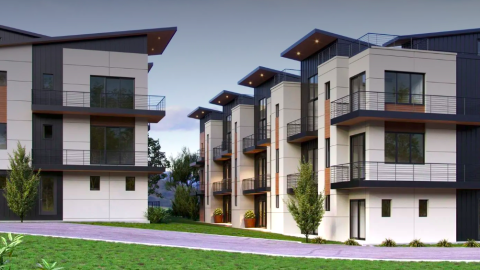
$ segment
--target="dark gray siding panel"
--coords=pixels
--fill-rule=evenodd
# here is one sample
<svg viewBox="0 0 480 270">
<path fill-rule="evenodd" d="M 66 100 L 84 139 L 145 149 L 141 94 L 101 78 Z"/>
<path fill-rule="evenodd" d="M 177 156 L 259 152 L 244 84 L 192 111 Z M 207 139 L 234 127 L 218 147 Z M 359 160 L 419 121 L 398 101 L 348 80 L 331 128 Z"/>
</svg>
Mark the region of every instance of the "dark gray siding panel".
<svg viewBox="0 0 480 270">
<path fill-rule="evenodd" d="M 227 117 L 232 114 L 232 109 L 236 106 L 240 104 L 253 105 L 254 103 L 254 98 L 249 96 L 238 96 L 233 100 L 229 103 L 224 105 L 223 108 L 223 141 L 227 141 L 227 127 L 226 123 L 227 121 Z M 232 127 L 234 127 L 234 123 L 232 123 Z"/>
<path fill-rule="evenodd" d="M 33 126 L 33 142 L 32 140 L 33 151 L 32 155 L 34 164 L 38 162 L 50 162 L 45 164 L 62 164 L 63 142 L 63 115 L 45 114 L 33 114 L 32 124 Z M 43 131 L 44 125 L 52 125 L 53 133 L 51 138 L 47 139 L 43 138 Z M 46 152 L 50 155 L 45 157 L 45 152 L 41 151 L 37 152 L 36 149 L 48 149 L 52 150 Z"/>
<path fill-rule="evenodd" d="M 63 220 L 63 189 L 62 172 L 42 172 L 41 176 L 55 177 L 57 186 L 56 193 L 56 203 L 57 207 L 55 215 L 40 215 L 40 200 L 37 198 L 32 210 L 26 215 L 25 220 Z M 8 207 L 5 197 L 3 195 L 4 190 L 0 190 L 0 220 L 19 220 L 18 216 L 13 213 Z M 4 174 L 7 172 L 3 171 L 0 174 Z"/>
<path fill-rule="evenodd" d="M 7 43 L 18 42 L 27 41 L 32 39 L 35 38 L 27 35 L 24 35 L 17 33 L 1 29 L 0 30 L 0 44 Z"/>
<path fill-rule="evenodd" d="M 457 190 L 457 241 L 466 241 L 467 239 L 471 239 L 480 240 L 480 211 L 479 207 L 480 201 L 480 190 Z"/>
</svg>

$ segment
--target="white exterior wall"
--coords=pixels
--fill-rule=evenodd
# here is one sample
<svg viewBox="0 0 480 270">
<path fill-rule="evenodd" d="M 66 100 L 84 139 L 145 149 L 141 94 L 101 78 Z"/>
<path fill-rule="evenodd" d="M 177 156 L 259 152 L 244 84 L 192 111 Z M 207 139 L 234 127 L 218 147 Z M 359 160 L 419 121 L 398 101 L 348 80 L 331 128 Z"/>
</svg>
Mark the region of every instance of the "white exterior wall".
<svg viewBox="0 0 480 270">
<path fill-rule="evenodd" d="M 32 48 L 29 44 L 28 46 L 6 47 L 0 49 L 0 71 L 7 71 L 7 149 L 0 149 L 0 170 L 6 170 L 9 168 L 8 157 L 16 149 L 18 141 L 26 150 L 29 154 L 32 148 L 32 121 L 31 100 L 32 78 Z"/>
<path fill-rule="evenodd" d="M 223 139 L 222 137 L 223 121 L 221 120 L 210 120 L 205 123 L 205 146 L 207 157 L 205 165 L 205 177 L 206 181 L 205 198 L 205 222 L 210 223 L 214 223 L 213 217 L 213 213 L 216 208 L 223 208 L 223 200 L 222 196 L 214 196 L 212 188 L 213 188 L 213 182 L 221 181 L 223 178 L 223 169 L 222 165 L 213 161 L 213 148 L 221 144 Z"/>
<path fill-rule="evenodd" d="M 271 217 L 268 221 L 272 232 L 294 235 L 299 235 L 300 231 L 288 210 L 285 201 L 290 195 L 287 194 L 287 175 L 290 174 L 298 173 L 298 168 L 301 157 L 301 149 L 300 145 L 287 143 L 287 123 L 301 118 L 300 87 L 300 83 L 283 81 L 271 89 L 270 107 L 271 123 L 271 160 L 270 164 L 271 178 L 271 197 L 270 201 Z M 275 200 L 276 192 L 275 174 L 276 170 L 276 165 L 275 148 L 276 144 L 275 129 L 275 104 L 279 104 L 279 171 L 279 199 L 280 201 L 279 208 L 276 208 Z"/>
<path fill-rule="evenodd" d="M 236 150 L 233 144 L 232 149 L 233 149 L 231 165 L 232 164 L 232 182 L 237 188 L 237 204 L 235 207 L 235 186 L 232 187 L 232 199 L 231 203 L 232 207 L 232 215 L 231 220 L 232 226 L 241 228 L 245 227 L 244 220 L 244 215 L 246 211 L 250 210 L 254 211 L 254 195 L 246 196 L 243 195 L 242 184 L 243 179 L 251 178 L 255 176 L 254 160 L 253 156 L 245 155 L 243 152 L 243 138 L 248 136 L 254 133 L 254 105 L 245 105 L 241 104 L 232 109 L 232 137 L 235 136 L 235 123 L 237 123 L 237 148 Z M 235 170 L 235 151 L 237 154 L 237 170 Z M 235 179 L 235 172 L 237 173 L 237 177 Z M 232 139 L 234 142 L 234 137 Z"/>
</svg>

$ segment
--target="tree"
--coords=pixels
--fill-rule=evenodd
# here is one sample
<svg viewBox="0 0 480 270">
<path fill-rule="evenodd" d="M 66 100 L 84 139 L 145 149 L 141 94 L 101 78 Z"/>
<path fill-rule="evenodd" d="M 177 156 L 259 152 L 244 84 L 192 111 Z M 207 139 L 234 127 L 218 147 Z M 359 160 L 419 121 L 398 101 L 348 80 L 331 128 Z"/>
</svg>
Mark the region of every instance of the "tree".
<svg viewBox="0 0 480 270">
<path fill-rule="evenodd" d="M 190 150 L 185 147 L 183 147 L 180 153 L 175 157 L 171 156 L 169 164 L 170 164 L 170 176 L 165 185 L 168 190 L 174 190 L 177 186 L 182 185 L 188 187 L 192 187 L 195 183 L 199 181 L 198 169 L 189 165 L 198 158 L 196 153 L 191 153 Z"/>
<path fill-rule="evenodd" d="M 298 185 L 294 188 L 294 196 L 289 197 L 286 201 L 288 209 L 296 222 L 298 227 L 305 236 L 306 241 L 308 244 L 308 236 L 317 229 L 324 215 L 324 198 L 323 194 L 318 192 L 318 185 L 313 178 L 313 169 L 311 163 L 300 162 Z"/>
<path fill-rule="evenodd" d="M 158 139 L 156 140 L 148 136 L 148 158 L 149 166 L 154 167 L 162 167 L 169 168 L 169 162 L 166 157 L 164 152 L 160 152 L 161 147 Z M 164 174 L 150 174 L 148 180 L 148 195 L 154 195 L 158 197 L 162 198 L 162 194 L 157 191 L 159 187 L 158 182 L 161 179 L 163 179 L 167 176 Z"/>
<path fill-rule="evenodd" d="M 31 157 L 26 152 L 25 148 L 18 141 L 17 145 L 17 149 L 13 151 L 13 157 L 9 155 L 10 171 L 8 176 L 4 195 L 7 201 L 8 206 L 20 219 L 22 223 L 25 217 L 25 216 L 32 208 L 37 197 L 39 181 L 40 169 L 36 174 L 31 165 Z"/>
<path fill-rule="evenodd" d="M 199 201 L 197 197 L 192 195 L 193 187 L 189 187 L 184 185 L 178 185 L 175 190 L 174 198 L 172 201 L 172 210 L 174 215 L 192 219 L 193 220 L 198 220 L 199 212 Z"/>
</svg>

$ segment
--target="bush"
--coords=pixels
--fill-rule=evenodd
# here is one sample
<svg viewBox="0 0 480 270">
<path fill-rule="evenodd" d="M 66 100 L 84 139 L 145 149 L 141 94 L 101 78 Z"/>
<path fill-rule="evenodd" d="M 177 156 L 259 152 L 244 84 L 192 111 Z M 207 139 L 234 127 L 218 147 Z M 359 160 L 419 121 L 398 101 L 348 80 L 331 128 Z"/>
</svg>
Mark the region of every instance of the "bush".
<svg viewBox="0 0 480 270">
<path fill-rule="evenodd" d="M 191 195 L 192 191 L 192 188 L 186 186 L 180 185 L 176 187 L 175 192 L 174 198 L 172 201 L 172 214 L 175 216 L 179 216 L 187 218 L 194 220 L 198 220 L 199 216 L 199 201 L 198 197 Z"/>
<path fill-rule="evenodd" d="M 397 245 L 395 241 L 391 239 L 387 239 L 389 238 L 386 239 L 382 242 L 380 246 L 385 247 L 396 247 Z"/>
<path fill-rule="evenodd" d="M 444 240 L 439 241 L 437 244 L 438 247 L 452 247 L 452 244 L 446 239 L 442 239 Z"/>
<path fill-rule="evenodd" d="M 360 246 L 360 244 L 356 241 L 353 239 L 349 239 L 344 242 L 345 245 L 354 246 Z"/>
<path fill-rule="evenodd" d="M 254 219 L 256 217 L 254 212 L 251 210 L 249 210 L 245 213 L 244 218 L 249 219 Z"/>
<path fill-rule="evenodd" d="M 326 240 L 321 237 L 315 237 L 317 238 L 313 238 L 311 241 L 311 243 L 320 244 L 326 244 L 327 242 Z"/>
<path fill-rule="evenodd" d="M 465 247 L 480 247 L 480 244 L 478 243 L 473 239 L 469 239 L 462 245 Z"/>
<path fill-rule="evenodd" d="M 423 242 L 422 243 L 420 239 L 415 239 L 409 243 L 409 247 L 425 247 L 425 244 Z"/>
<path fill-rule="evenodd" d="M 145 217 L 151 222 L 149 223 L 159 223 L 163 222 L 170 216 L 167 210 L 163 208 L 159 207 L 148 207 Z"/>
<path fill-rule="evenodd" d="M 216 208 L 214 211 L 213 215 L 216 216 L 224 215 L 223 214 L 223 210 L 220 208 Z"/>
</svg>

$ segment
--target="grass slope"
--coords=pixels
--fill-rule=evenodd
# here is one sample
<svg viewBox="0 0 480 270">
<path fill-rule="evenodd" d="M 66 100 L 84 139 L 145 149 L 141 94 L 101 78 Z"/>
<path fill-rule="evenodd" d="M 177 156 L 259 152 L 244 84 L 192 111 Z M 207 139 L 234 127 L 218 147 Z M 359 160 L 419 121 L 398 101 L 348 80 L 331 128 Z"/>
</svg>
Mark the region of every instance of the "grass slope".
<svg viewBox="0 0 480 270">
<path fill-rule="evenodd" d="M 480 263 L 454 263 L 442 262 L 438 263 L 422 262 L 403 262 L 361 261 L 316 259 L 278 257 L 213 251 L 206 251 L 176 248 L 160 247 L 69 239 L 35 236 L 24 236 L 24 242 L 17 249 L 11 262 L 12 269 L 35 269 L 35 264 L 43 258 L 50 262 L 57 261 L 57 266 L 66 269 L 179 269 L 345 269 L 409 269 L 413 270 L 420 269 L 480 269 Z"/>
</svg>

